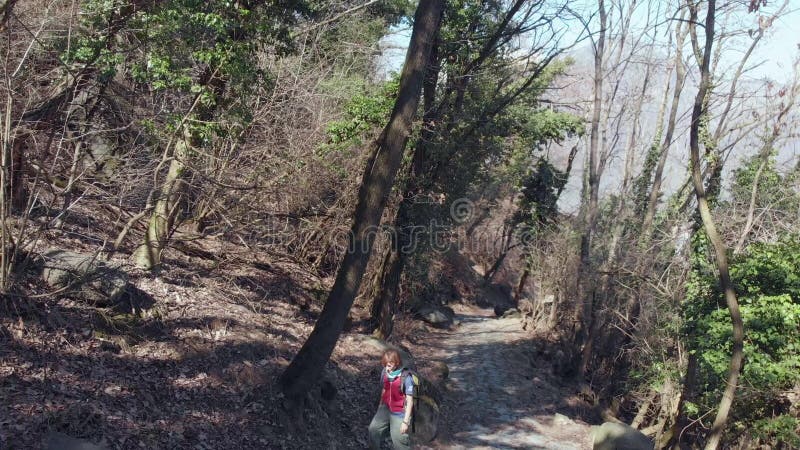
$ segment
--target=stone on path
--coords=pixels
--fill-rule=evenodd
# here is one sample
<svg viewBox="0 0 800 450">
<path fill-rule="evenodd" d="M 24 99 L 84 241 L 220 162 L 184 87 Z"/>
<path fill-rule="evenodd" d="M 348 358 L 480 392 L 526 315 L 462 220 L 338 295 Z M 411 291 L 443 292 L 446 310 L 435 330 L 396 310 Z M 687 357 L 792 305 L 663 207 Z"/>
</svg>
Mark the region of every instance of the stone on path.
<svg viewBox="0 0 800 450">
<path fill-rule="evenodd" d="M 416 443 L 427 443 L 433 440 L 436 436 L 438 432 L 439 412 L 439 406 L 435 400 L 429 396 L 421 396 L 416 399 L 414 418 L 414 438 Z"/>
<path fill-rule="evenodd" d="M 455 315 L 452 309 L 445 307 L 438 307 L 427 305 L 420 308 L 417 312 L 417 314 L 421 319 L 437 328 L 448 328 L 453 325 L 453 320 Z"/>
<path fill-rule="evenodd" d="M 555 413 L 553 420 L 553 424 L 558 426 L 569 425 L 574 424 L 574 423 L 571 419 L 566 416 L 559 413 Z"/>
<path fill-rule="evenodd" d="M 592 433 L 594 440 L 593 450 L 653 450 L 654 444 L 650 439 L 639 431 L 627 425 L 618 423 L 607 422 L 597 427 L 593 427 Z"/>
<path fill-rule="evenodd" d="M 517 309 L 516 308 L 513 308 L 506 310 L 502 315 L 503 318 L 518 318 L 522 317 L 522 316 L 521 312 Z"/>
</svg>

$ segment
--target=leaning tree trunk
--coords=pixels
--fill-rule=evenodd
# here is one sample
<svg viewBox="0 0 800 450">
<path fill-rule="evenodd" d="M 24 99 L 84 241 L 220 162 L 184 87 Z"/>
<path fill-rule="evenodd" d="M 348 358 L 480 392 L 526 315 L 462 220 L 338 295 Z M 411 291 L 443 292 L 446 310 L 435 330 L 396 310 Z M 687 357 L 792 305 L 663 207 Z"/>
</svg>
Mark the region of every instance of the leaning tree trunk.
<svg viewBox="0 0 800 450">
<path fill-rule="evenodd" d="M 291 409 L 298 411 L 302 405 L 304 396 L 319 377 L 334 348 L 361 282 L 372 248 L 375 228 L 378 224 L 401 162 L 418 104 L 426 65 L 443 10 L 444 0 L 421 0 L 416 11 L 413 30 L 400 82 L 398 97 L 388 123 L 378 141 L 374 152 L 367 163 L 359 192 L 354 221 L 349 239 L 349 249 L 342 262 L 332 289 L 313 331 L 291 363 L 279 378 L 280 385 Z"/>
<path fill-rule="evenodd" d="M 710 88 L 710 59 L 714 36 L 715 14 L 715 0 L 709 0 L 705 26 L 705 47 L 702 57 L 700 86 L 694 103 L 690 133 L 691 173 L 700 215 L 707 235 L 713 246 L 718 269 L 721 287 L 725 294 L 727 306 L 730 312 L 733 330 L 732 352 L 727 383 L 720 402 L 717 414 L 705 445 L 705 450 L 714 450 L 718 447 L 734 398 L 743 359 L 743 345 L 744 329 L 737 298 L 730 277 L 727 256 L 727 248 L 717 230 L 710 209 L 701 173 L 699 151 L 700 127 L 707 113 L 706 106 Z M 696 11 L 692 15 L 696 18 Z"/>
<path fill-rule="evenodd" d="M 183 138 L 177 141 L 167 174 L 157 196 L 154 208 L 149 220 L 143 243 L 136 249 L 133 255 L 133 261 L 137 266 L 146 270 L 150 270 L 158 266 L 161 261 L 161 255 L 167 244 L 170 231 L 174 222 L 175 213 L 179 204 L 180 197 L 183 191 L 183 176 L 186 169 L 185 160 L 190 153 L 191 137 L 189 132 L 185 132 Z"/>
<path fill-rule="evenodd" d="M 422 190 L 422 178 L 429 163 L 428 143 L 433 141 L 440 110 L 435 106 L 436 90 L 441 64 L 438 48 L 439 38 L 437 29 L 429 56 L 422 87 L 423 107 L 423 129 L 414 149 L 408 175 L 409 180 L 403 191 L 401 201 L 394 219 L 394 234 L 383 263 L 380 268 L 379 285 L 372 302 L 372 321 L 377 327 L 374 334 L 380 338 L 385 339 L 391 334 L 394 315 L 397 308 L 397 296 L 408 253 L 415 251 L 417 235 L 412 236 L 408 234 L 414 229 L 413 212 L 413 202 L 417 193 Z"/>
<path fill-rule="evenodd" d="M 143 243 L 134 251 L 133 258 L 136 265 L 148 271 L 160 265 L 162 252 L 167 246 L 186 183 L 184 178 L 190 156 L 200 147 L 201 140 L 191 128 L 190 123 L 197 120 L 204 122 L 213 121 L 219 104 L 215 101 L 206 105 L 201 104 L 202 94 L 198 93 L 178 127 L 174 144 L 170 141 L 167 145 L 162 163 L 169 161 L 169 167 L 161 187 L 153 186 L 146 210 L 150 209 L 151 200 L 155 200 Z M 214 68 L 207 68 L 198 79 L 200 85 L 211 90 L 216 98 L 221 98 L 226 87 L 227 79 L 219 76 L 220 66 Z M 158 168 L 155 175 L 158 176 Z"/>
</svg>

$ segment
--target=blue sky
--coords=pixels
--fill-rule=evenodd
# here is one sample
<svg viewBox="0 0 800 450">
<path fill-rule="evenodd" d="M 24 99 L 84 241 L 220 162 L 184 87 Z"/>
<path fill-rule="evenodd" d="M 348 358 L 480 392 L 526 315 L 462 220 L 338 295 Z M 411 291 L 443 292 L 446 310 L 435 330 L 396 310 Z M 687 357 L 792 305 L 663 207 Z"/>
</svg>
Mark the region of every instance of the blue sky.
<svg viewBox="0 0 800 450">
<path fill-rule="evenodd" d="M 771 78 L 776 81 L 783 82 L 789 80 L 792 75 L 792 62 L 800 53 L 800 3 L 795 0 L 791 0 L 785 13 L 777 19 L 750 60 L 754 62 L 763 62 L 749 74 L 751 78 Z M 381 42 L 385 52 L 380 59 L 378 77 L 384 78 L 393 71 L 400 71 L 410 35 L 410 28 L 405 25 L 385 37 Z M 746 13 L 745 7 L 736 19 L 755 28 L 758 22 L 758 14 L 769 15 L 783 2 L 772 0 L 761 13 Z M 744 50 L 734 49 L 729 53 L 728 58 L 735 58 L 737 53 Z M 575 35 L 580 32 L 577 22 L 572 22 Z M 584 4 L 595 8 L 596 2 L 592 1 Z M 589 6 L 583 6 L 588 10 Z"/>
<path fill-rule="evenodd" d="M 800 55 L 800 20 L 800 8 L 797 7 L 800 3 L 790 2 L 789 8 L 795 8 L 787 14 L 777 19 L 773 26 L 773 30 L 765 36 L 768 40 L 760 52 L 765 62 L 763 66 L 758 68 L 756 73 L 762 76 L 772 77 L 778 81 L 787 81 L 791 76 L 793 59 Z"/>
</svg>

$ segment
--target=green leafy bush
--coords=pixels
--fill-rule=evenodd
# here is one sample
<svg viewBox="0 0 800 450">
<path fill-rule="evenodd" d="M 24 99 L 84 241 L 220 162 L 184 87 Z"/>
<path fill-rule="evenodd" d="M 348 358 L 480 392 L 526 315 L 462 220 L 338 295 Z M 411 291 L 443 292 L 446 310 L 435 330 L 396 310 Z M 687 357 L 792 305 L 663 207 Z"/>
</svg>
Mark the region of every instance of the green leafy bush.
<svg viewBox="0 0 800 450">
<path fill-rule="evenodd" d="M 730 272 L 738 297 L 745 328 L 744 354 L 745 358 L 734 408 L 734 427 L 744 429 L 758 425 L 764 436 L 770 435 L 781 441 L 800 439 L 786 420 L 797 420 L 786 415 L 788 402 L 781 395 L 800 381 L 800 261 L 800 241 L 797 236 L 791 236 L 774 243 L 758 243 L 748 247 L 747 252 L 732 258 Z M 690 350 L 697 356 L 698 366 L 697 415 L 715 409 L 725 385 L 732 345 L 732 325 L 716 277 L 704 257 L 705 240 L 700 236 L 696 240 L 694 267 L 687 291 L 686 314 L 687 332 L 690 336 Z"/>
<path fill-rule="evenodd" d="M 787 445 L 791 448 L 800 448 L 800 437 L 796 431 L 800 426 L 800 421 L 796 418 L 789 415 L 781 415 L 773 418 L 761 419 L 756 421 L 753 425 L 753 435 L 762 443 L 778 442 Z"/>
<path fill-rule="evenodd" d="M 356 94 L 345 106 L 345 114 L 341 120 L 333 121 L 328 125 L 327 132 L 329 139 L 329 143 L 323 146 L 318 150 L 324 154 L 333 151 L 342 151 L 347 149 L 351 146 L 357 146 L 362 144 L 361 139 L 370 131 L 383 126 L 387 123 L 399 89 L 399 78 L 386 83 L 379 92 L 373 95 Z"/>
</svg>

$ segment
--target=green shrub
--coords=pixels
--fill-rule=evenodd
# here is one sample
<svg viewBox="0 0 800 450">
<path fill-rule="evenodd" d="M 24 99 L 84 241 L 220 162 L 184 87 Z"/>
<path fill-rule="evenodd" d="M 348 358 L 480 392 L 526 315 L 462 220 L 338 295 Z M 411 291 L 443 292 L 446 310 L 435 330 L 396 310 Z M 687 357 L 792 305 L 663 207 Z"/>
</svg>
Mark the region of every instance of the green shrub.
<svg viewBox="0 0 800 450">
<path fill-rule="evenodd" d="M 730 272 L 738 297 L 745 328 L 744 361 L 735 402 L 733 415 L 735 428 L 746 429 L 758 426 L 764 436 L 772 436 L 776 439 L 799 439 L 788 419 L 797 422 L 795 418 L 784 416 L 787 402 L 781 397 L 783 392 L 800 382 L 800 264 L 800 241 L 795 235 L 774 243 L 762 243 L 751 245 L 744 254 L 732 257 Z M 690 351 L 696 355 L 698 363 L 697 391 L 693 403 L 697 404 L 696 414 L 701 415 L 715 408 L 725 387 L 732 345 L 732 328 L 723 295 L 718 286 L 716 276 L 707 260 L 701 256 L 706 244 L 701 236 L 695 240 L 696 258 L 687 291 L 685 314 Z"/>
<path fill-rule="evenodd" d="M 790 448 L 800 448 L 800 436 L 798 436 L 797 431 L 800 426 L 800 421 L 796 418 L 789 415 L 780 415 L 773 418 L 762 419 L 755 421 L 752 428 L 754 436 L 762 443 L 774 443 L 786 445 Z"/>
</svg>

